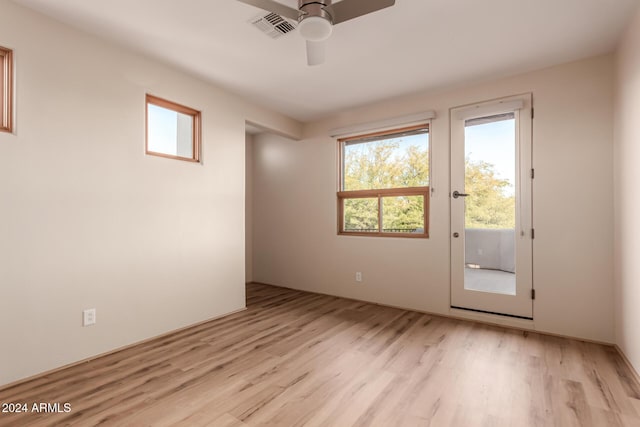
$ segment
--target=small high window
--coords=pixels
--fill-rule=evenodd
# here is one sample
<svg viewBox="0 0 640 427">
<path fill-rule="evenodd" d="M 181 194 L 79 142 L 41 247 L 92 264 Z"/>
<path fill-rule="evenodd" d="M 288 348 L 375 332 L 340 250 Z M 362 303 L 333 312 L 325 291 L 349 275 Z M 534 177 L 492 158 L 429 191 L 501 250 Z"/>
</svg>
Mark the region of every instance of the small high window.
<svg viewBox="0 0 640 427">
<path fill-rule="evenodd" d="M 340 157 L 340 169 L 338 199 L 338 234 L 368 236 L 403 237 L 428 237 L 429 195 L 429 130 L 428 123 L 416 126 L 347 138 L 339 139 Z"/>
<path fill-rule="evenodd" d="M 201 117 L 200 112 L 191 108 L 147 94 L 146 99 L 146 153 L 151 155 L 196 162 L 200 162 L 200 151 Z"/>
<path fill-rule="evenodd" d="M 13 82 L 12 75 L 13 71 L 12 50 L 0 46 L 0 131 L 8 132 L 12 132 L 13 126 L 12 107 L 13 103 L 12 96 Z"/>
</svg>

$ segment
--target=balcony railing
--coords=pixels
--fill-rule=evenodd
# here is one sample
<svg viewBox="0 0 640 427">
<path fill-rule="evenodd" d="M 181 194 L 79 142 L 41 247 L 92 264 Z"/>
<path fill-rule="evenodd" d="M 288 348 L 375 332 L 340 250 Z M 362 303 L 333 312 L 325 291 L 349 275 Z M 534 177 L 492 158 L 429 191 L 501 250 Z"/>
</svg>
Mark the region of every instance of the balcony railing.
<svg viewBox="0 0 640 427">
<path fill-rule="evenodd" d="M 414 228 L 383 228 L 381 231 L 384 233 L 411 233 L 422 232 L 422 229 Z M 375 229 L 371 228 L 372 229 L 345 229 L 344 232 L 350 232 L 359 233 L 359 232 L 366 233 L 376 232 L 380 231 L 376 228 Z"/>
</svg>

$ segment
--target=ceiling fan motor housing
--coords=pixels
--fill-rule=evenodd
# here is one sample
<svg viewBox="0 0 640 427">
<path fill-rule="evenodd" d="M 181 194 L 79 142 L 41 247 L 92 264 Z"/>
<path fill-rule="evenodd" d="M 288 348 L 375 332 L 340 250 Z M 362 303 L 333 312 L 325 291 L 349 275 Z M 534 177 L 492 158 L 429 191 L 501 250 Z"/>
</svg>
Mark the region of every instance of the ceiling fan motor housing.
<svg viewBox="0 0 640 427">
<path fill-rule="evenodd" d="M 324 8 L 331 5 L 331 0 L 321 0 L 317 1 L 299 0 L 299 9 L 300 13 L 298 31 L 305 40 L 316 42 L 326 40 L 331 35 L 333 26 L 331 16 Z"/>
</svg>

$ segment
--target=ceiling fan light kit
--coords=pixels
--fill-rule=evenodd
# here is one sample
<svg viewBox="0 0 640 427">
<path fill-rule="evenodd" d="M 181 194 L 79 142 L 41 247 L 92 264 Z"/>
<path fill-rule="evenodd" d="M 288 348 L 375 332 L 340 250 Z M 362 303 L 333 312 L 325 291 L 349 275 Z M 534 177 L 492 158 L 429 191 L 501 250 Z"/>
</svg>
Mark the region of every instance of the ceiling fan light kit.
<svg viewBox="0 0 640 427">
<path fill-rule="evenodd" d="M 328 39 L 332 32 L 332 24 L 324 18 L 316 16 L 311 16 L 300 21 L 298 29 L 302 38 L 308 41 L 318 42 Z"/>
<path fill-rule="evenodd" d="M 298 0 L 298 8 L 294 9 L 272 0 L 237 0 L 244 3 L 299 21 L 298 29 L 302 38 L 307 41 L 307 65 L 317 65 L 324 62 L 324 41 L 329 38 L 332 33 L 333 25 L 395 5 L 395 0 L 343 0 L 333 5 L 331 0 Z"/>
</svg>

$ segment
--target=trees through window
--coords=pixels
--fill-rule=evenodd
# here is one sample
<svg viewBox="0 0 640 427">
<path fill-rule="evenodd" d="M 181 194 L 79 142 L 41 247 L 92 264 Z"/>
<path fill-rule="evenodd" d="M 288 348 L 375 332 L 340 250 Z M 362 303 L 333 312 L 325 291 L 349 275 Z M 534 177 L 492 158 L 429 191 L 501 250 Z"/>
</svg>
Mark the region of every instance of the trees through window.
<svg viewBox="0 0 640 427">
<path fill-rule="evenodd" d="M 358 235 L 406 237 L 428 237 L 429 193 L 429 128 L 427 123 L 421 125 L 340 139 L 340 170 L 338 199 L 339 234 Z"/>
</svg>

